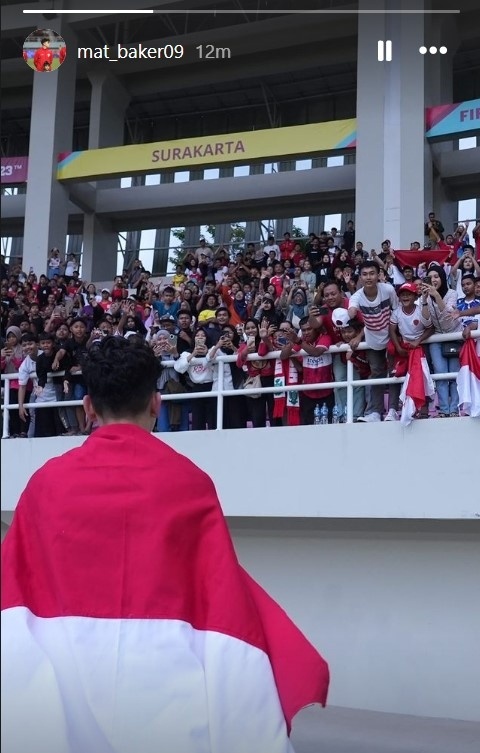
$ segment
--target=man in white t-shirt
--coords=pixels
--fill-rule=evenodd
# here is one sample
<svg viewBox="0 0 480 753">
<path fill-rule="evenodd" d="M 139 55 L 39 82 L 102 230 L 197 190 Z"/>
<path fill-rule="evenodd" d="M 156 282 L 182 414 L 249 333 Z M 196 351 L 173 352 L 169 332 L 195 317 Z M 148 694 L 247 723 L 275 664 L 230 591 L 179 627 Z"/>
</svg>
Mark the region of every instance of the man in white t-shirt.
<svg viewBox="0 0 480 753">
<path fill-rule="evenodd" d="M 280 247 L 276 244 L 274 235 L 269 235 L 267 240 L 267 244 L 264 246 L 264 250 L 268 256 L 272 250 L 275 254 L 275 258 L 278 262 L 281 258 L 281 254 Z"/>
<path fill-rule="evenodd" d="M 36 336 L 30 333 L 28 333 L 22 336 L 22 346 L 25 357 L 19 368 L 19 390 L 18 394 L 19 414 L 22 421 L 27 422 L 27 415 L 25 405 L 25 399 L 27 395 L 27 387 L 30 381 L 34 389 L 30 394 L 29 403 L 35 403 L 35 394 L 34 390 L 38 385 L 38 381 L 36 377 L 36 361 L 38 356 L 42 351 L 39 350 Z M 34 437 L 34 429 L 35 411 L 30 411 L 30 421 L 28 429 L 28 438 Z"/>
<path fill-rule="evenodd" d="M 213 249 L 207 245 L 204 238 L 200 238 L 199 243 L 199 247 L 195 251 L 195 257 L 198 262 L 213 258 Z M 202 256 L 206 258 L 202 259 Z"/>
<path fill-rule="evenodd" d="M 360 281 L 363 286 L 350 297 L 348 312 L 350 319 L 354 319 L 360 311 L 362 315 L 365 328 L 364 333 L 365 341 L 369 348 L 365 353 L 370 366 L 372 379 L 386 377 L 387 372 L 386 348 L 389 341 L 389 327 L 391 312 L 397 308 L 398 300 L 394 288 L 389 283 L 378 283 L 380 267 L 375 260 L 367 260 L 360 265 Z M 364 417 L 358 417 L 358 422 L 373 422 L 380 421 L 384 408 L 384 398 L 385 386 L 381 385 L 370 386 L 370 393 Z M 390 403 L 394 402 L 395 396 L 389 384 Z"/>
</svg>

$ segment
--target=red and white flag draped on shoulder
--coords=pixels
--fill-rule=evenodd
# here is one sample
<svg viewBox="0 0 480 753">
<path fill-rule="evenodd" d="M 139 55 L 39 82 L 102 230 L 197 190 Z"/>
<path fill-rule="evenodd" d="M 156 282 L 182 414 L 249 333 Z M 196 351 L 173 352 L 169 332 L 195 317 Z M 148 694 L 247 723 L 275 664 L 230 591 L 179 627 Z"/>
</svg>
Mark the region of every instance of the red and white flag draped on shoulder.
<svg viewBox="0 0 480 753">
<path fill-rule="evenodd" d="M 422 347 L 417 347 L 408 351 L 408 370 L 402 388 L 400 395 L 400 401 L 402 402 L 401 423 L 407 425 L 411 424 L 415 415 L 427 402 L 427 398 L 433 400 L 435 393 L 435 388 L 424 352 Z"/>
<path fill-rule="evenodd" d="M 475 340 L 468 338 L 460 351 L 460 369 L 457 376 L 457 386 L 459 398 L 459 404 L 462 408 L 465 414 L 475 418 L 480 418 L 480 339 Z"/>
<path fill-rule="evenodd" d="M 2 734 L 5 753 L 222 753 L 291 753 L 289 737 L 292 717 L 306 704 L 327 702 L 328 665 L 277 604 L 239 566 L 212 481 L 202 470 L 153 436 L 131 424 L 101 427 L 79 448 L 51 460 L 32 476 L 22 496 L 2 548 Z"/>
</svg>

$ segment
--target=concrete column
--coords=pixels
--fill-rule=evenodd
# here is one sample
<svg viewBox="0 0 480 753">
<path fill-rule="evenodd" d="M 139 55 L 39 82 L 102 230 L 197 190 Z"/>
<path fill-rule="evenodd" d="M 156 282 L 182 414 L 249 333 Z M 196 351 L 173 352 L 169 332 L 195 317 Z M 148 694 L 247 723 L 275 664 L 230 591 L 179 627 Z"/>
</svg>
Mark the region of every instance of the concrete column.
<svg viewBox="0 0 480 753">
<path fill-rule="evenodd" d="M 318 235 L 324 230 L 325 226 L 325 215 L 321 213 L 320 215 L 310 216 L 308 226 L 308 233 L 314 233 Z M 312 159 L 312 169 L 321 167 L 326 168 L 328 163 L 326 157 L 317 157 Z"/>
<path fill-rule="evenodd" d="M 142 231 L 139 229 L 126 231 L 126 237 L 123 268 L 130 270 L 134 261 L 139 257 L 140 253 L 141 235 Z M 145 175 L 141 175 L 132 177 L 132 190 L 136 187 L 145 185 Z M 118 233 L 117 235 L 117 245 L 118 243 Z"/>
<path fill-rule="evenodd" d="M 438 47 L 445 43 L 449 52 L 445 55 L 425 55 L 425 107 L 451 103 L 453 99 L 453 60 L 458 44 L 458 37 L 455 26 L 457 20 L 455 16 L 442 17 L 438 16 L 431 16 L 425 21 L 428 35 L 429 44 L 434 44 Z M 458 149 L 458 140 L 431 143 L 425 142 L 425 212 L 434 211 L 445 227 L 445 232 L 449 233 L 453 231 L 458 212 L 458 204 L 449 198 L 445 191 L 437 165 L 442 154 Z M 417 240 L 422 241 L 423 237 Z"/>
<path fill-rule="evenodd" d="M 170 228 L 157 228 L 155 235 L 155 248 L 153 256 L 152 270 L 152 274 L 156 276 L 164 276 L 167 271 L 169 258 Z"/>
<path fill-rule="evenodd" d="M 100 218 L 93 213 L 85 216 L 84 223 L 84 251 L 82 257 L 82 277 L 84 281 L 98 282 L 112 279 L 116 275 L 118 243 L 118 235 L 108 218 Z M 115 238 L 115 246 L 112 245 Z"/>
<path fill-rule="evenodd" d="M 23 258 L 23 246 L 24 248 L 23 237 L 16 236 L 12 238 L 10 253 L 10 259 L 14 260 L 16 264 Z M 28 272 L 30 267 L 24 267 L 24 271 Z"/>
<path fill-rule="evenodd" d="M 232 230 L 231 227 L 231 223 L 224 223 L 222 224 L 217 224 L 215 228 L 215 233 L 214 242 L 218 245 L 227 245 L 230 243 Z M 234 168 L 232 167 L 219 168 L 219 178 L 234 177 Z M 232 221 L 239 219 L 232 216 Z"/>
<path fill-rule="evenodd" d="M 418 14 L 378 15 L 360 14 L 358 20 L 357 120 L 356 187 L 356 221 L 357 237 L 362 240 L 366 249 L 378 248 L 385 237 L 390 239 L 394 248 L 409 248 L 410 241 L 423 239 L 425 178 L 424 171 L 425 138 L 424 131 L 424 57 L 417 51 L 424 42 L 424 17 Z M 377 58 L 378 40 L 392 40 L 392 62 L 379 62 Z M 416 7 L 422 7 L 420 2 L 408 6 L 407 0 L 379 0 L 378 5 L 386 9 Z M 367 0 L 360 0 L 360 9 L 369 7 Z"/>
<path fill-rule="evenodd" d="M 195 250 L 198 246 L 199 239 L 201 234 L 200 229 L 200 225 L 196 225 L 194 226 L 190 226 L 185 228 L 185 236 L 184 245 L 186 252 L 188 251 Z M 197 180 L 203 180 L 204 174 L 204 170 L 191 170 L 189 179 L 190 181 Z"/>
<path fill-rule="evenodd" d="M 282 239 L 285 232 L 292 232 L 293 221 L 293 217 L 289 218 L 281 218 L 276 220 L 275 225 L 276 237 L 278 243 L 278 239 Z M 296 170 L 296 160 L 280 161 L 279 164 L 279 172 L 290 172 Z"/>
<path fill-rule="evenodd" d="M 60 152 L 72 151 L 72 143 L 76 70 L 76 57 L 72 53 L 62 67 L 50 73 L 32 73 L 33 85 L 29 150 L 29 165 L 25 212 L 23 270 L 33 267 L 37 275 L 47 272 L 48 251 L 57 246 L 64 256 L 68 226 L 69 199 L 68 188 L 56 180 L 57 157 Z M 56 18 L 55 28 L 63 37 L 71 50 L 76 49 L 76 37 L 62 18 Z"/>
<path fill-rule="evenodd" d="M 89 149 L 101 148 L 124 145 L 124 130 L 125 112 L 131 97 L 118 80 L 107 71 L 94 71 L 89 76 L 92 88 L 89 130 Z M 96 281 L 111 279 L 116 274 L 118 243 L 118 234 L 107 219 L 100 219 L 93 213 L 84 216 L 84 241 L 82 263 L 82 273 L 85 279 Z M 119 179 L 94 183 L 98 190 L 119 186 Z"/>
<path fill-rule="evenodd" d="M 168 266 L 171 228 L 157 228 L 155 236 L 155 248 L 153 256 L 152 270 L 152 274 L 162 276 L 166 274 Z M 161 185 L 173 184 L 175 175 L 173 171 L 161 173 L 160 180 Z"/>
<path fill-rule="evenodd" d="M 341 215 L 341 219 L 339 231 L 342 236 L 346 228 L 347 222 L 351 220 L 355 223 L 355 215 L 354 211 L 349 213 L 344 213 Z M 344 165 L 352 164 L 356 164 L 356 154 L 354 150 L 351 150 L 344 155 Z"/>
<path fill-rule="evenodd" d="M 245 230 L 245 239 L 246 243 L 250 242 L 254 242 L 258 243 L 261 237 L 260 224 L 258 220 L 247 220 Z M 249 166 L 249 175 L 263 175 L 265 171 L 265 165 L 262 163 L 256 163 Z"/>
</svg>

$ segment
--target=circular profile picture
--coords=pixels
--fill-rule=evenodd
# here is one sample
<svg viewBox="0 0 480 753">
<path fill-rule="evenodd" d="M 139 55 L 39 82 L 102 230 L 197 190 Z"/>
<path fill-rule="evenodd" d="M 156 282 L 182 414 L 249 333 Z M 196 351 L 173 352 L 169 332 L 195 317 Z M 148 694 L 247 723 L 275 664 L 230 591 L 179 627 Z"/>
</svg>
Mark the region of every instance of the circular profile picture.
<svg viewBox="0 0 480 753">
<path fill-rule="evenodd" d="M 23 47 L 23 57 L 28 66 L 37 72 L 49 72 L 54 71 L 60 67 L 66 58 L 66 45 L 64 39 L 57 33 L 50 29 L 37 29 L 25 39 Z"/>
</svg>

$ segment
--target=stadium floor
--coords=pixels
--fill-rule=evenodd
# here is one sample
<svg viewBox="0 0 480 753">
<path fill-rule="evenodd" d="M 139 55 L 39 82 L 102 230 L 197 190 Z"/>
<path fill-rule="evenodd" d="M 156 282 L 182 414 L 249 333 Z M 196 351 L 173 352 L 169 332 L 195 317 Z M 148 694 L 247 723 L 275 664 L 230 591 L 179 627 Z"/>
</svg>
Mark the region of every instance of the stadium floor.
<svg viewBox="0 0 480 753">
<path fill-rule="evenodd" d="M 480 749 L 480 723 L 456 720 L 374 712 L 334 707 L 323 709 L 312 707 L 301 711 L 294 720 L 291 740 L 296 753 L 477 753 Z"/>
</svg>

